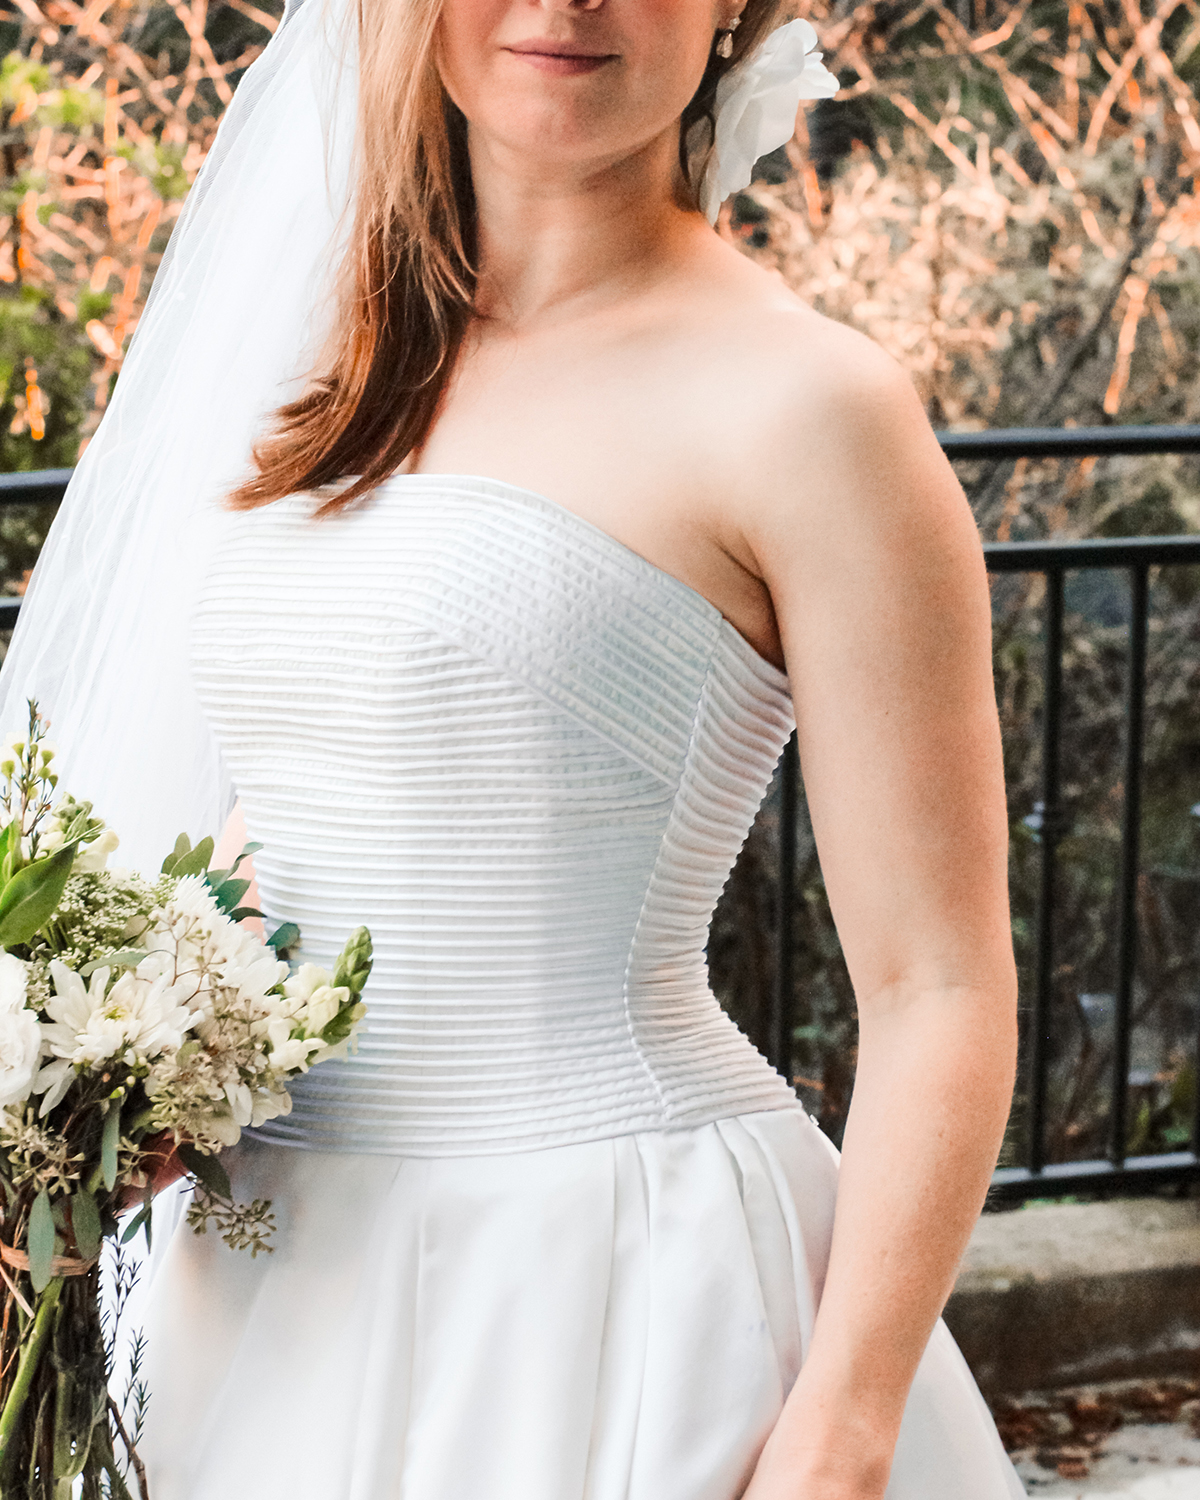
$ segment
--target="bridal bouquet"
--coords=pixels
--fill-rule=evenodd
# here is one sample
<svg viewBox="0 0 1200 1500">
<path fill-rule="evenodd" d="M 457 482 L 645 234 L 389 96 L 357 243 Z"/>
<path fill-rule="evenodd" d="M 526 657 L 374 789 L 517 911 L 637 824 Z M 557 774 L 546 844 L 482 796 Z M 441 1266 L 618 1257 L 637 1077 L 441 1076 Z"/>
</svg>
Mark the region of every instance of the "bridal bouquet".
<svg viewBox="0 0 1200 1500">
<path fill-rule="evenodd" d="M 119 1237 L 151 1236 L 152 1173 L 175 1150 L 195 1190 L 187 1218 L 198 1233 L 214 1225 L 233 1248 L 266 1249 L 273 1224 L 269 1203 L 236 1204 L 217 1154 L 249 1127 L 289 1111 L 288 1081 L 349 1047 L 364 1010 L 360 997 L 372 963 L 367 929 L 354 932 L 332 973 L 307 963 L 292 974 L 283 955 L 300 934 L 288 923 L 263 941 L 239 923 L 254 912 L 240 904 L 249 886 L 237 868 L 259 846 L 249 845 L 230 869 L 212 870 L 213 839 L 194 846 L 182 835 L 154 881 L 105 866 L 118 840 L 86 803 L 58 793 L 53 751 L 34 702 L 27 731 L 0 747 L 0 1161 L 0 1500 L 132 1500 L 127 1481 L 131 1467 L 147 1500 L 144 1472 L 136 1453 L 144 1391 L 135 1422 L 109 1393 L 115 1330 L 100 1306 L 100 1250 L 128 1206 L 138 1209 Z M 117 1304 L 129 1282 L 118 1253 Z"/>
</svg>

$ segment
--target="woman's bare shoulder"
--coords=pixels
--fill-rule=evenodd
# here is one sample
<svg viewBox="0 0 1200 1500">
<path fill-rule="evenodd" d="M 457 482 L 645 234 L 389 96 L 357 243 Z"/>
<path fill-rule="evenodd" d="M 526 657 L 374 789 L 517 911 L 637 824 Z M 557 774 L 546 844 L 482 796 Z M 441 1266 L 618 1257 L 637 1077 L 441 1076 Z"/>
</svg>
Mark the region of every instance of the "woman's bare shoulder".
<svg viewBox="0 0 1200 1500">
<path fill-rule="evenodd" d="M 811 541 L 825 535 L 834 545 L 847 530 L 888 528 L 899 545 L 918 545 L 929 529 L 950 522 L 961 531 L 967 503 L 941 450 L 908 372 L 868 336 L 822 315 L 795 296 L 776 278 L 763 275 L 740 289 L 738 315 L 731 321 L 727 345 L 739 377 L 726 390 L 724 427 L 736 476 L 725 493 L 754 552 L 801 528 Z"/>
</svg>

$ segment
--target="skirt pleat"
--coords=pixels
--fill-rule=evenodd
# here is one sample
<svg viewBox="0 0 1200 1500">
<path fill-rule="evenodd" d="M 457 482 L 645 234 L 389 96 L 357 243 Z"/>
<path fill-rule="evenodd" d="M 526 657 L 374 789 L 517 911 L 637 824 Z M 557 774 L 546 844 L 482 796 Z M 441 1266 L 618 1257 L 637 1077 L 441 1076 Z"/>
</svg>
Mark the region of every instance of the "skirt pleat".
<svg viewBox="0 0 1200 1500">
<path fill-rule="evenodd" d="M 152 1392 L 143 1451 L 155 1500 L 222 1500 L 248 1493 L 260 1500 L 734 1500 L 743 1490 L 806 1354 L 830 1249 L 838 1154 L 800 1107 L 734 1117 L 687 1130 L 650 1132 L 506 1155 L 425 1159 L 310 1152 L 248 1140 L 226 1155 L 238 1198 L 271 1198 L 277 1218 L 274 1253 L 251 1258 L 181 1224 L 184 1194 L 163 1195 L 156 1206 L 157 1241 L 125 1317 L 125 1339 L 140 1324 L 148 1340 L 145 1373 Z M 940 1322 L 923 1357 L 902 1424 L 887 1500 L 1011 1500 L 1024 1494 L 958 1348 Z"/>
</svg>

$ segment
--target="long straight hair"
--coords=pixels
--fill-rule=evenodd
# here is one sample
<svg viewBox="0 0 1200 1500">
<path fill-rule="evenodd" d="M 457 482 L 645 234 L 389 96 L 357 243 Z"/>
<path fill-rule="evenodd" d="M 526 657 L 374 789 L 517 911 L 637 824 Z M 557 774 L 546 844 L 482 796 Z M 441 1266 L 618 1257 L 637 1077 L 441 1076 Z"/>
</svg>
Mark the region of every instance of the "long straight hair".
<svg viewBox="0 0 1200 1500">
<path fill-rule="evenodd" d="M 358 0 L 358 102 L 353 223 L 336 283 L 334 329 L 302 396 L 276 411 L 270 430 L 253 451 L 254 474 L 228 497 L 233 509 L 251 509 L 299 492 L 328 495 L 317 514 L 333 514 L 378 486 L 423 445 L 435 419 L 472 316 L 476 285 L 476 212 L 467 148 L 467 123 L 444 89 L 435 58 L 442 0 Z M 729 60 L 712 53 L 702 81 L 680 122 L 680 164 L 693 196 L 711 148 L 714 98 L 720 77 L 756 46 L 777 20 L 783 0 L 748 0 Z"/>
</svg>

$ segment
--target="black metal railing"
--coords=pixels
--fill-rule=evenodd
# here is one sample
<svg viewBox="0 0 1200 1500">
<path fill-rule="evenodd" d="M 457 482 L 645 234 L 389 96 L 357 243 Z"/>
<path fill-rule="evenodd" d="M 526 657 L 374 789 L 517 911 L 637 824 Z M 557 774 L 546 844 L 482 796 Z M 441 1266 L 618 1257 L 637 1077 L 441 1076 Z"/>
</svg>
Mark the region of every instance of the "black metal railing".
<svg viewBox="0 0 1200 1500">
<path fill-rule="evenodd" d="M 992 573 L 1040 573 L 1045 576 L 1040 841 L 1040 871 L 1035 938 L 1036 954 L 1022 1092 L 1026 1108 L 1024 1166 L 999 1168 L 993 1178 L 993 1198 L 1011 1200 L 1200 1178 L 1200 1089 L 1189 1149 L 1150 1156 L 1127 1156 L 1131 1011 L 1137 955 L 1136 898 L 1139 868 L 1143 739 L 1150 569 L 1163 565 L 1200 564 L 1200 536 L 992 543 L 983 548 Z M 1046 1115 L 1050 1028 L 1055 958 L 1054 923 L 1057 847 L 1066 825 L 1061 796 L 1062 656 L 1065 575 L 1074 570 L 1121 569 L 1128 573 L 1131 606 L 1125 689 L 1124 797 L 1118 886 L 1114 1042 L 1107 1158 L 1060 1163 L 1046 1161 Z M 942 446 L 953 461 L 1200 452 L 1200 426 L 1156 427 L 1131 426 L 1060 430 L 1016 429 L 939 435 Z M 794 941 L 791 922 L 780 919 L 774 996 L 762 1048 L 785 1075 L 791 1072 L 796 1017 Z M 0 507 L 61 500 L 71 470 L 0 475 Z M 795 737 L 785 749 L 781 772 L 781 828 L 794 830 L 802 791 Z M 785 836 L 780 841 L 779 892 L 792 891 L 795 874 L 795 841 Z M 21 601 L 0 599 L 0 628 L 14 625 Z M 1200 1075 L 1200 1034 L 1196 1039 L 1196 1066 Z"/>
</svg>

